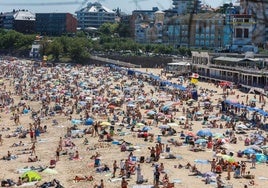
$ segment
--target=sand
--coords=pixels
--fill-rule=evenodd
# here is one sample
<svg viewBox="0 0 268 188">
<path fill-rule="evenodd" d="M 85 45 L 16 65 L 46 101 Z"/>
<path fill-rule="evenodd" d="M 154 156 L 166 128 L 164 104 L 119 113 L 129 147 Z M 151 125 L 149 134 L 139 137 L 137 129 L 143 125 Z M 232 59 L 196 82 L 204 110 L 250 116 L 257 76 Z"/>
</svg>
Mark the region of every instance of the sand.
<svg viewBox="0 0 268 188">
<path fill-rule="evenodd" d="M 110 143 L 104 146 L 95 150 L 87 150 L 88 146 L 99 145 L 98 138 L 90 135 L 84 135 L 83 138 L 73 138 L 72 140 L 76 145 L 73 151 L 79 151 L 80 156 L 80 160 L 69 160 L 69 155 L 61 155 L 54 169 L 58 174 L 50 174 L 43 172 L 38 173 L 43 177 L 41 181 L 37 183 L 39 185 L 46 181 L 50 181 L 55 178 L 60 181 L 63 186 L 67 188 L 85 187 L 92 187 L 100 182 L 100 178 L 104 180 L 104 186 L 110 188 L 121 187 L 121 178 L 119 178 L 119 169 L 115 176 L 119 179 L 111 181 L 111 173 L 96 173 L 96 169 L 92 166 L 93 160 L 89 158 L 97 152 L 101 153 L 101 164 L 107 164 L 112 169 L 113 160 L 117 160 L 118 166 L 121 159 L 127 159 L 129 152 L 120 152 L 120 146 Z M 19 155 L 17 159 L 8 161 L 4 160 L 0 160 L 0 179 L 12 179 L 16 182 L 22 174 L 18 173 L 18 169 L 33 166 L 49 166 L 50 160 L 55 159 L 56 150 L 58 146 L 60 137 L 64 137 L 67 131 L 67 127 L 73 126 L 67 116 L 58 114 L 53 117 L 45 117 L 41 119 L 41 126 L 47 125 L 47 133 L 44 133 L 37 137 L 36 146 L 36 154 L 41 161 L 31 163 L 27 162 L 28 157 L 34 157 L 29 154 Z M 186 168 L 179 169 L 174 166 L 179 164 L 186 165 L 186 163 L 196 164 L 197 167 L 202 173 L 210 171 L 210 164 L 201 164 L 193 162 L 197 159 L 208 160 L 213 160 L 213 151 L 210 149 L 205 149 L 205 151 L 197 152 L 190 151 L 188 145 L 177 147 L 170 145 L 171 149 L 171 153 L 178 157 L 177 159 L 165 159 L 162 157 L 168 153 L 161 154 L 158 164 L 164 163 L 165 169 L 170 181 L 175 181 L 175 187 L 187 187 L 191 188 L 208 187 L 216 187 L 216 184 L 205 184 L 200 176 L 190 176 L 191 172 Z M 0 129 L 5 128 L 11 128 L 7 131 L 0 131 L 3 138 L 3 143 L 0 147 L 2 156 L 6 155 L 8 150 L 13 154 L 21 153 L 19 150 L 32 147 L 32 143 L 29 134 L 23 140 L 16 137 L 4 138 L 18 127 L 11 121 L 12 113 L 8 108 L 4 108 L 0 114 L 1 118 Z M 131 133 L 129 129 L 124 128 L 123 132 L 130 133 L 123 136 L 117 135 L 117 124 L 114 129 L 116 134 L 113 138 L 117 140 L 123 139 L 140 149 L 133 151 L 134 156 L 138 157 L 143 156 L 147 157 L 150 153 L 148 147 L 155 146 L 156 136 L 162 133 L 157 126 L 151 126 L 152 130 L 148 131 L 155 134 L 154 142 L 146 142 L 141 138 L 137 138 L 137 133 Z M 268 175 L 266 173 L 267 165 L 264 163 L 257 164 L 256 169 L 250 169 L 251 164 L 247 162 L 247 170 L 250 170 L 255 176 L 256 185 L 250 187 L 255 187 L 266 188 Z M 215 85 L 204 82 L 198 82 L 197 87 L 217 91 L 211 98 L 211 102 L 216 103 L 216 99 L 222 98 L 223 88 L 216 88 Z M 148 181 L 147 185 L 153 185 L 153 172 L 154 168 L 152 163 L 141 163 L 142 174 Z M 6 87 L 6 91 L 11 91 L 13 97 L 16 105 L 22 97 L 14 93 L 14 81 L 11 76 L 10 78 L 3 78 L 3 83 Z M 242 187 L 250 181 L 244 178 L 238 179 L 225 180 L 227 176 L 227 172 L 223 172 L 222 176 L 226 183 L 236 188 Z M 29 130 L 29 123 L 33 122 L 30 112 L 27 114 L 20 114 L 20 126 Z M 235 144 L 230 144 L 230 150 L 235 153 L 239 150 L 245 149 L 244 143 L 245 135 L 237 135 L 242 138 Z M 254 98 L 254 94 L 246 94 L 234 89 L 235 95 L 229 95 L 229 99 L 237 100 L 236 95 L 240 95 L 238 101 L 245 101 L 245 94 L 250 98 Z M 81 176 L 87 176 L 92 175 L 94 179 L 92 182 L 86 181 L 74 182 L 73 180 L 76 175 Z M 27 106 L 29 105 L 32 109 L 39 110 L 41 106 L 41 101 L 26 101 Z M 195 133 L 202 128 L 202 121 L 192 121 L 192 132 Z M 135 187 L 136 175 L 132 175 L 128 181 L 129 187 L 133 187 L 137 188 L 140 186 Z M 147 71 L 156 75 L 160 74 L 161 69 L 138 69 L 144 72 Z M 165 145 L 168 139 L 173 138 L 180 141 L 179 134 L 174 136 L 162 137 L 162 141 Z M 95 115 L 93 120 L 107 121 L 109 117 L 102 117 Z M 144 93 L 149 93 L 152 87 L 145 82 Z M 17 143 L 21 140 L 25 146 L 15 147 L 10 147 L 13 143 Z M 182 106 L 176 106 L 180 111 L 176 113 L 176 117 L 183 116 L 182 111 Z M 105 74 L 97 78 L 90 75 L 88 79 L 95 82 Z M 218 132 L 223 133 L 225 129 L 216 129 L 210 129 L 214 133 Z M 174 128 L 178 132 L 183 131 L 188 132 L 180 126 Z M 89 139 L 89 145 L 83 145 L 84 138 Z M 146 117 L 144 109 L 140 109 L 145 120 L 149 121 Z M 246 158 L 237 158 L 236 153 L 234 158 L 238 161 L 247 160 Z M 77 125 L 81 130 L 88 127 L 84 125 Z M 72 118 L 80 118 L 80 114 L 73 114 Z M 51 123 L 54 119 L 58 121 L 58 126 Z M 76 66 L 76 71 L 84 71 L 83 67 L 77 68 Z M 110 82 L 113 86 L 121 80 Z M 98 70 L 104 70 L 96 67 L 91 71 Z M 211 114 L 215 114 L 217 110 L 215 108 Z M 122 109 L 126 109 L 126 104 L 123 104 Z M 154 97 L 158 97 L 158 93 L 154 93 Z M 257 101 L 258 108 L 262 105 Z M 178 118 L 174 122 L 179 123 Z M 4 86 L 0 86 L 3 91 Z M 18 60 L 22 62 L 27 60 Z M 266 105 L 264 109 L 268 110 Z M 250 130 L 248 133 L 256 130 Z M 162 173 L 160 179 L 164 176 Z M 263 176 L 262 180 L 258 178 Z M 31 185 L 27 187 L 36 187 Z M 176 82 L 176 79 L 171 80 Z"/>
</svg>

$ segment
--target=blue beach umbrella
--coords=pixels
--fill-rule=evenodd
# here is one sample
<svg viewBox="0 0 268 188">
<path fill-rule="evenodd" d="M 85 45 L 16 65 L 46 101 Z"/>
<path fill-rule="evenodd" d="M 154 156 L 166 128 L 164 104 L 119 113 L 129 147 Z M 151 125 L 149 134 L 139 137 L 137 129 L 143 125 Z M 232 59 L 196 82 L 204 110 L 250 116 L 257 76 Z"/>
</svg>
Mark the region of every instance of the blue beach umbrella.
<svg viewBox="0 0 268 188">
<path fill-rule="evenodd" d="M 94 123 L 93 119 L 89 118 L 85 121 L 85 125 L 92 125 Z"/>
<path fill-rule="evenodd" d="M 152 115 L 156 114 L 156 112 L 152 110 L 148 111 L 147 114 L 148 116 L 152 116 Z"/>
<path fill-rule="evenodd" d="M 142 128 L 142 131 L 148 131 L 152 129 L 151 127 L 147 126 L 146 126 Z"/>
<path fill-rule="evenodd" d="M 200 144 L 208 142 L 206 139 L 203 139 L 201 138 L 197 140 L 196 139 L 195 144 Z"/>
<path fill-rule="evenodd" d="M 251 148 L 248 148 L 244 150 L 243 153 L 247 155 L 250 154 L 255 154 L 257 152 L 255 150 Z"/>
<path fill-rule="evenodd" d="M 196 135 L 201 137 L 205 137 L 212 136 L 212 132 L 211 131 L 207 129 L 202 129 L 204 130 L 199 130 Z"/>
</svg>

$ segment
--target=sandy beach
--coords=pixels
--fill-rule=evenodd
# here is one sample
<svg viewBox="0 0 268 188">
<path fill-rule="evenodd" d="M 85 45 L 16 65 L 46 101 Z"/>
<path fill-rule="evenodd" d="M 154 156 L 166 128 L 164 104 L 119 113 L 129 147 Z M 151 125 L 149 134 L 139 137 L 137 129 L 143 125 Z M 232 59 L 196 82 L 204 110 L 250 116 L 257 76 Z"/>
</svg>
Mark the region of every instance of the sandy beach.
<svg viewBox="0 0 268 188">
<path fill-rule="evenodd" d="M 128 159 L 132 169 L 130 177 L 125 176 L 130 188 L 148 188 L 153 186 L 155 167 L 163 163 L 164 167 L 163 171 L 160 175 L 160 182 L 166 173 L 169 181 L 174 187 L 195 188 L 205 187 L 212 188 L 217 187 L 216 178 L 218 174 L 211 175 L 212 182 L 206 185 L 204 173 L 211 172 L 211 162 L 213 158 L 219 160 L 223 154 L 216 154 L 212 147 L 208 147 L 208 135 L 204 139 L 206 140 L 204 145 L 195 143 L 200 137 L 196 136 L 200 130 L 207 130 L 211 132 L 212 143 L 221 139 L 225 148 L 226 155 L 233 153 L 230 160 L 232 165 L 231 176 L 227 179 L 228 173 L 225 169 L 221 174 L 226 187 L 241 188 L 245 186 L 263 188 L 267 187 L 268 177 L 266 160 L 257 161 L 256 168 L 251 168 L 251 155 L 238 157 L 237 152 L 243 151 L 251 146 L 245 146 L 245 140 L 258 134 L 264 140 L 254 149 L 264 148 L 267 136 L 265 131 L 258 129 L 254 126 L 238 129 L 226 128 L 227 116 L 222 116 L 220 101 L 226 100 L 235 104 L 248 104 L 250 100 L 256 104 L 255 108 L 268 111 L 265 101 L 258 94 L 244 93 L 236 89 L 228 89 L 228 96 L 223 94 L 223 89 L 211 83 L 197 81 L 198 101 L 194 101 L 188 106 L 189 97 L 185 101 L 179 98 L 172 92 L 161 91 L 154 81 L 146 78 L 152 74 L 166 81 L 167 76 L 161 75 L 161 69 L 134 69 L 141 72 L 136 75 L 129 76 L 127 70 L 112 70 L 108 67 L 78 66 L 62 65 L 55 67 L 35 67 L 31 61 L 23 60 L 0 60 L 1 90 L 0 133 L 2 137 L 2 145 L 0 142 L 1 157 L 7 156 L 9 151 L 14 158 L 0 160 L 0 180 L 12 179 L 15 183 L 27 170 L 35 171 L 41 176 L 41 180 L 33 183 L 23 183 L 20 187 L 37 187 L 56 178 L 64 188 L 94 188 L 103 178 L 104 188 L 120 188 L 122 179 L 120 175 L 120 161 Z M 255 176 L 253 185 L 249 185 L 251 180 L 244 178 L 234 178 L 235 165 L 242 161 L 246 161 L 246 171 Z M 160 138 L 163 145 L 158 161 L 145 162 L 151 155 L 149 148 L 155 147 Z M 137 185 L 137 164 L 140 164 L 141 173 L 146 182 Z M 181 134 L 182 130 L 185 136 L 194 134 L 194 146 L 185 142 L 185 138 Z M 112 176 L 113 164 L 116 159 L 118 167 L 114 179 Z M 172 128 L 177 132 L 170 135 L 167 130 L 163 135 L 163 129 Z M 229 131 L 237 139 L 235 143 L 230 143 Z M 237 120 L 234 126 L 245 125 L 249 122 Z M 185 167 L 188 162 L 197 169 L 193 171 Z M 265 118 L 257 113 L 258 122 L 264 122 Z M 254 109 L 246 111 L 248 119 L 252 116 Z M 194 109 L 193 118 L 187 118 L 187 108 L 190 114 Z M 100 136 L 94 133 L 94 126 L 98 122 L 97 129 Z M 149 136 L 145 138 L 141 131 L 146 129 Z M 182 84 L 186 86 L 190 83 L 186 77 Z M 122 144 L 126 145 L 127 151 L 121 152 Z M 169 82 L 178 83 L 178 78 L 172 78 Z M 38 161 L 28 162 L 29 158 L 34 159 L 37 155 Z M 209 103 L 214 108 L 206 108 L 205 101 Z M 104 164 L 109 167 L 110 171 L 103 171 Z M 99 166 L 94 166 L 97 158 L 100 162 Z M 31 138 L 31 128 L 36 135 Z M 74 180 L 76 176 L 81 178 L 81 181 Z M 169 110 L 160 112 L 166 106 Z M 57 161 L 54 167 L 49 163 Z M 204 116 L 209 118 L 204 124 Z M 35 142 L 35 152 L 31 149 Z M 242 110 L 238 110 L 236 114 L 241 114 Z M 93 176 L 93 180 L 84 178 Z M 80 154 L 76 159 L 76 151 Z M 59 152 L 59 160 L 55 157 Z M 153 118 L 148 114 L 153 112 Z M 144 157 L 144 162 L 139 161 Z M 166 158 L 173 155 L 171 159 Z M 95 157 L 96 153 L 101 154 Z"/>
</svg>

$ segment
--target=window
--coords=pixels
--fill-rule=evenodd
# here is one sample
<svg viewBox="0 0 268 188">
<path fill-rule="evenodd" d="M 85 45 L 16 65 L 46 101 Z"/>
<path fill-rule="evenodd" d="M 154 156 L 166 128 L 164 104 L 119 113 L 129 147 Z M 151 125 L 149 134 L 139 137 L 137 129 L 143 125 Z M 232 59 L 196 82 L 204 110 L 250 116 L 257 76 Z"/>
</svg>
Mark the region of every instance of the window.
<svg viewBox="0 0 268 188">
<path fill-rule="evenodd" d="M 249 30 L 248 29 L 244 29 L 244 38 L 249 38 Z"/>
<path fill-rule="evenodd" d="M 236 38 L 242 38 L 242 36 L 243 32 L 241 28 L 237 28 L 236 31 L 236 36 L 235 34 Z"/>
</svg>

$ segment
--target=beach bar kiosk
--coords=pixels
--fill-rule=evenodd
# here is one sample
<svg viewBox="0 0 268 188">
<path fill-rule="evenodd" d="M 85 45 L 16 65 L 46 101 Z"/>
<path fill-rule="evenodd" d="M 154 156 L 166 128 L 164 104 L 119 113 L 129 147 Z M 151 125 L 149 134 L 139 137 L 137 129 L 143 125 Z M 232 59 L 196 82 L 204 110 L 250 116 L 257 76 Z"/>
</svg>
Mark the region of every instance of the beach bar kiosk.
<svg viewBox="0 0 268 188">
<path fill-rule="evenodd" d="M 191 63 L 189 62 L 183 61 L 179 61 L 181 62 L 176 62 L 168 63 L 165 70 L 168 73 L 170 73 L 178 75 L 186 75 L 190 73 L 191 73 Z"/>
</svg>

